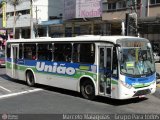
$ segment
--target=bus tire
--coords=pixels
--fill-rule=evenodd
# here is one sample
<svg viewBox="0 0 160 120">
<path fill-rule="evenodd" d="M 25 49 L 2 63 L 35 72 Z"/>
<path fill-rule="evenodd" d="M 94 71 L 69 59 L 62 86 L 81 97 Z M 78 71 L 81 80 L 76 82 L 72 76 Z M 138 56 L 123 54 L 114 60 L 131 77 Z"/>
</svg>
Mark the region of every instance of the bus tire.
<svg viewBox="0 0 160 120">
<path fill-rule="evenodd" d="M 83 81 L 80 87 L 82 96 L 86 99 L 93 100 L 95 97 L 95 88 L 93 83 L 91 82 L 93 81 L 87 80 L 85 81 Z"/>
<path fill-rule="evenodd" d="M 28 86 L 34 86 L 35 84 L 35 79 L 33 73 L 31 71 L 27 71 L 26 76 L 26 81 Z"/>
</svg>

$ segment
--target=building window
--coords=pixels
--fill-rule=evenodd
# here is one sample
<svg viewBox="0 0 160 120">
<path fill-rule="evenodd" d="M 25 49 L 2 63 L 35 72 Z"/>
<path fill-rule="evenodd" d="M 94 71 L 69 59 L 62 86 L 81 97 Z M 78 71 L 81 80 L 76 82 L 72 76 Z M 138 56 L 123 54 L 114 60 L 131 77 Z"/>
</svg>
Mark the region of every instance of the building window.
<svg viewBox="0 0 160 120">
<path fill-rule="evenodd" d="M 109 10 L 113 11 L 111 10 L 125 9 L 126 7 L 126 1 L 119 1 L 117 2 L 113 2 L 109 3 L 105 2 L 102 3 L 103 11 L 111 11 Z"/>
<path fill-rule="evenodd" d="M 19 16 L 23 15 L 30 14 L 30 10 L 29 9 L 27 10 L 16 11 L 16 15 Z M 7 15 L 8 17 L 13 16 L 14 16 L 14 12 L 8 12 Z"/>
<path fill-rule="evenodd" d="M 117 2 L 117 9 L 122 9 L 126 8 L 126 1 L 121 1 Z"/>
<path fill-rule="evenodd" d="M 156 3 L 160 3 L 160 0 L 156 0 Z"/>
<path fill-rule="evenodd" d="M 160 0 L 150 0 L 150 4 L 160 4 Z"/>
<path fill-rule="evenodd" d="M 17 11 L 18 16 L 19 15 L 23 15 L 30 14 L 30 10 L 28 9 L 29 10 L 25 10 Z"/>
<path fill-rule="evenodd" d="M 107 11 L 108 10 L 107 6 L 108 4 L 107 3 L 103 3 L 102 6 L 103 11 Z"/>
<path fill-rule="evenodd" d="M 108 10 L 115 10 L 116 8 L 116 3 L 108 3 Z"/>
</svg>

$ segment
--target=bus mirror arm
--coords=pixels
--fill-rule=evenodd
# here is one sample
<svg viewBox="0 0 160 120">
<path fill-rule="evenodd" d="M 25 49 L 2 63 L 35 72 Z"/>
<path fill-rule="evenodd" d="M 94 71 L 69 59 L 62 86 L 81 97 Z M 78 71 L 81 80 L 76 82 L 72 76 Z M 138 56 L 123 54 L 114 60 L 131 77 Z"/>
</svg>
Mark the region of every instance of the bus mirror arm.
<svg viewBox="0 0 160 120">
<path fill-rule="evenodd" d="M 120 44 L 116 44 L 113 46 L 117 47 L 121 47 L 121 45 Z"/>
<path fill-rule="evenodd" d="M 118 61 L 121 61 L 122 59 L 121 53 L 119 53 L 118 56 Z"/>
</svg>

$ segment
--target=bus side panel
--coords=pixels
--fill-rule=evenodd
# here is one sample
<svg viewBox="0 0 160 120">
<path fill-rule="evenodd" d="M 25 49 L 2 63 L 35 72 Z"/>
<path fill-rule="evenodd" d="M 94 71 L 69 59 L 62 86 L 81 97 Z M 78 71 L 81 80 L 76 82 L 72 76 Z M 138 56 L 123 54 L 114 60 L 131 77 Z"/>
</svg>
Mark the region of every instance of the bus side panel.
<svg viewBox="0 0 160 120">
<path fill-rule="evenodd" d="M 5 65 L 6 69 L 6 74 L 10 77 L 12 77 L 12 72 L 10 59 L 8 58 L 7 58 L 5 63 L 6 67 Z"/>
<path fill-rule="evenodd" d="M 77 91 L 79 91 L 79 80 L 81 77 L 82 76 L 89 76 L 95 80 L 96 80 L 97 76 L 96 73 L 96 66 L 94 65 L 84 64 L 74 63 L 56 62 L 41 62 L 37 61 L 35 70 L 36 78 L 36 82 L 40 84 L 43 84 L 58 87 L 67 89 Z"/>
<path fill-rule="evenodd" d="M 96 70 L 96 65 L 85 64 L 73 63 L 57 62 L 45 61 L 27 60 L 19 59 L 17 61 L 15 72 L 16 70 L 16 79 L 22 80 L 24 81 L 26 80 L 26 76 L 25 73 L 27 72 L 25 71 L 30 69 L 35 75 L 35 81 L 36 83 L 48 85 L 58 87 L 76 91 L 79 91 L 79 81 L 80 77 L 86 75 L 86 76 L 90 76 L 92 78 L 96 81 L 97 77 Z M 8 75 L 11 77 L 12 77 L 12 70 L 11 59 L 8 59 L 6 70 Z"/>
<path fill-rule="evenodd" d="M 26 79 L 26 74 L 25 76 L 26 70 L 30 69 L 35 75 L 35 82 L 41 84 L 52 86 L 56 87 L 63 88 L 76 91 L 79 91 L 79 80 L 81 77 L 82 76 L 89 76 L 95 80 L 95 82 L 97 78 L 96 69 L 97 71 L 97 67 L 96 65 L 86 64 L 73 63 L 57 62 L 45 61 L 27 60 L 19 59 L 18 61 L 17 59 L 16 78 L 17 79 L 25 81 Z M 8 75 L 11 77 L 12 77 L 11 59 L 8 59 L 6 70 Z"/>
<path fill-rule="evenodd" d="M 111 89 L 111 98 L 113 98 L 117 99 L 118 97 L 118 82 L 117 78 L 111 78 L 111 84 L 112 82 Z"/>
<path fill-rule="evenodd" d="M 12 66 L 11 59 L 9 58 L 7 58 L 6 63 L 6 74 L 10 77 L 16 79 L 25 81 L 26 79 L 25 75 L 24 68 L 27 68 L 23 65 L 18 63 L 22 60 L 18 60 L 18 62 L 13 64 L 16 64 L 16 68 L 12 68 Z M 12 69 L 15 69 L 16 73 L 16 77 L 13 77 L 12 73 Z"/>
<path fill-rule="evenodd" d="M 63 88 L 71 90 L 77 91 L 77 89 L 78 79 L 66 77 L 54 75 L 49 74 L 45 75 L 44 73 L 35 73 L 36 79 L 36 83 L 42 84 L 44 85 L 55 86 L 53 87 Z"/>
</svg>

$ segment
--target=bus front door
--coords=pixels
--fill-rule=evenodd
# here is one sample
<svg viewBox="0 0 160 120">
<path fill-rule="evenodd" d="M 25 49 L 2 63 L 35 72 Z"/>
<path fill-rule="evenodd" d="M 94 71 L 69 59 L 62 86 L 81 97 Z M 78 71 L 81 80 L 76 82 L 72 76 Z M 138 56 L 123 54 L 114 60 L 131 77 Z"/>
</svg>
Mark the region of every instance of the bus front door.
<svg viewBox="0 0 160 120">
<path fill-rule="evenodd" d="M 12 45 L 11 48 L 11 64 L 12 74 L 12 78 L 17 78 L 17 72 L 16 74 L 17 67 L 18 53 L 18 45 Z"/>
<path fill-rule="evenodd" d="M 112 47 L 100 47 L 99 50 L 100 54 L 99 52 L 99 88 L 100 94 L 109 95 L 110 97 L 111 91 L 111 79 L 112 71 L 111 73 L 112 69 Z"/>
</svg>

